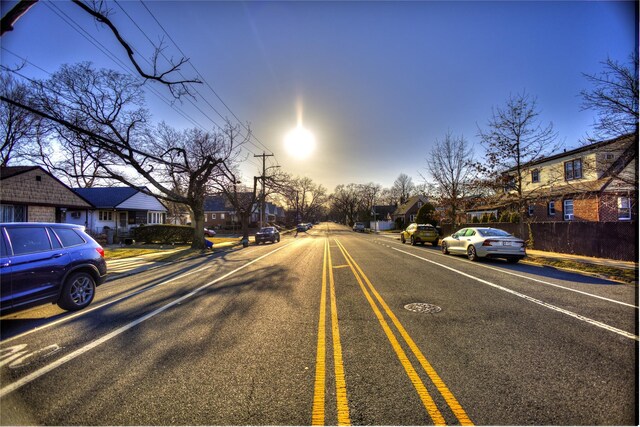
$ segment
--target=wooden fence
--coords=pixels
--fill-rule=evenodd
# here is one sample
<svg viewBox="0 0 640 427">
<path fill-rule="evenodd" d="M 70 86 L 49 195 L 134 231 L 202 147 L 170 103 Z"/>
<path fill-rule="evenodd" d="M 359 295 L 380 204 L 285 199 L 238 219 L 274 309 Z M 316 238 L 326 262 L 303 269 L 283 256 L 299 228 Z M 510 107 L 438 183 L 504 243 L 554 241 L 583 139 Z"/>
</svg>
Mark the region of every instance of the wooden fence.
<svg viewBox="0 0 640 427">
<path fill-rule="evenodd" d="M 530 224 L 533 248 L 539 250 L 629 261 L 638 261 L 638 224 L 634 222 L 588 222 L 569 221 L 565 222 L 542 222 Z M 529 240 L 529 225 L 522 223 L 487 223 L 479 224 L 463 224 L 453 229 L 450 224 L 442 224 L 441 229 L 443 236 L 448 236 L 461 228 L 482 226 L 502 229 L 524 240 Z"/>
</svg>

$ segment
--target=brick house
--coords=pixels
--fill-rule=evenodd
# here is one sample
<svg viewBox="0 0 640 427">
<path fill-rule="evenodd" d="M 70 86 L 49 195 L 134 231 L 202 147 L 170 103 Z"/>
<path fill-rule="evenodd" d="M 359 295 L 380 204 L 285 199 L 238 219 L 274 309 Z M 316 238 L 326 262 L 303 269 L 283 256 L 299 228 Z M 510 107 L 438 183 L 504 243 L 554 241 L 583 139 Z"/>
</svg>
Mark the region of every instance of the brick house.
<svg viewBox="0 0 640 427">
<path fill-rule="evenodd" d="M 213 195 L 205 197 L 204 208 L 205 213 L 204 222 L 206 228 L 216 228 L 216 229 L 225 227 L 229 223 L 235 220 L 235 210 L 224 195 Z"/>
<path fill-rule="evenodd" d="M 45 170 L 38 166 L 0 167 L 0 222 L 66 222 L 66 212 L 74 210 L 88 211 L 94 208 L 92 204 Z"/>
<path fill-rule="evenodd" d="M 577 221 L 606 222 L 637 220 L 637 190 L 638 182 L 637 173 L 638 141 L 636 133 L 616 138 L 587 145 L 576 149 L 560 153 L 523 165 L 521 169 L 523 193 L 528 203 L 527 215 L 532 222 Z M 466 211 L 470 216 L 489 211 L 496 213 L 497 218 L 503 210 L 517 210 L 513 187 L 507 187 L 492 203 Z M 515 176 L 515 168 L 505 172 L 506 178 Z"/>
</svg>

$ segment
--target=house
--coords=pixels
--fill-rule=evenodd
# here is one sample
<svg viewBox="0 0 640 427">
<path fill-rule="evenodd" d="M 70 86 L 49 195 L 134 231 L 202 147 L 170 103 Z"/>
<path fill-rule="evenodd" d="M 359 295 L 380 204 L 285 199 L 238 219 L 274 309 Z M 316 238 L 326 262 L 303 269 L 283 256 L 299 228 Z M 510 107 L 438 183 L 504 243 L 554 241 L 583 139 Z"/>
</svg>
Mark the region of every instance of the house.
<svg viewBox="0 0 640 427">
<path fill-rule="evenodd" d="M 0 167 L 0 222 L 66 222 L 67 212 L 72 211 L 87 211 L 93 209 L 91 202 L 75 192 L 41 167 L 37 166 Z"/>
<path fill-rule="evenodd" d="M 131 229 L 143 224 L 165 224 L 167 209 L 155 196 L 148 194 L 146 188 L 122 187 L 95 187 L 93 188 L 75 188 L 74 190 L 77 194 L 90 202 L 95 207 L 91 210 L 67 210 L 66 222 L 85 225 L 88 230 L 93 233 L 101 233 L 106 230 L 114 230 L 115 236 L 120 237 L 128 236 Z"/>
<path fill-rule="evenodd" d="M 223 228 L 229 223 L 235 220 L 235 210 L 231 205 L 225 196 L 220 194 L 221 195 L 216 195 L 206 196 L 204 204 L 205 218 L 205 227 L 219 228 Z"/>
<path fill-rule="evenodd" d="M 371 214 L 374 219 L 370 223 L 370 228 L 377 231 L 381 231 L 393 229 L 395 226 L 392 216 L 395 211 L 398 207 L 395 205 L 373 205 Z"/>
<path fill-rule="evenodd" d="M 422 195 L 417 195 L 409 198 L 405 203 L 398 206 L 396 210 L 392 213 L 392 218 L 395 223 L 401 227 L 405 227 L 411 223 L 415 222 L 417 215 L 418 211 L 424 204 L 428 202 L 427 197 Z"/>
<path fill-rule="evenodd" d="M 560 221 L 591 221 L 595 222 L 630 221 L 637 219 L 637 174 L 638 140 L 636 134 L 628 134 L 620 137 L 587 145 L 570 151 L 566 151 L 525 164 L 521 169 L 523 195 L 527 201 L 528 208 L 527 215 L 533 222 Z M 493 209 L 499 217 L 499 210 L 513 206 L 515 190 L 510 186 Z M 516 170 L 512 169 L 505 172 L 505 176 L 513 183 Z"/>
</svg>

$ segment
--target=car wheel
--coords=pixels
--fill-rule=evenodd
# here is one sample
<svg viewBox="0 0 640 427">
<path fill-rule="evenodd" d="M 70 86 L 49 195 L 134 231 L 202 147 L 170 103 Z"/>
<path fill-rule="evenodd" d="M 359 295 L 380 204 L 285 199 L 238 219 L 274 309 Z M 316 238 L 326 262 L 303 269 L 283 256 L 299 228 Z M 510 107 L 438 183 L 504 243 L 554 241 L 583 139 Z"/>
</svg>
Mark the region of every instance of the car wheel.
<svg viewBox="0 0 640 427">
<path fill-rule="evenodd" d="M 406 240 L 403 234 L 401 234 L 401 243 L 404 244 L 406 243 Z"/>
<path fill-rule="evenodd" d="M 469 260 L 474 261 L 478 261 L 478 258 L 475 247 L 472 245 L 470 245 L 467 249 L 467 255 Z"/>
<path fill-rule="evenodd" d="M 446 242 L 443 241 L 441 246 L 443 254 L 448 255 L 449 253 Z"/>
<path fill-rule="evenodd" d="M 414 246 L 416 245 L 416 241 L 414 236 L 411 236 L 411 245 Z"/>
<path fill-rule="evenodd" d="M 438 240 L 436 240 L 432 242 L 432 246 L 438 246 Z"/>
<path fill-rule="evenodd" d="M 77 272 L 68 277 L 64 284 L 60 298 L 57 304 L 61 308 L 65 310 L 73 311 L 82 309 L 88 306 L 92 301 L 95 295 L 95 281 L 89 273 L 83 272 Z"/>
<path fill-rule="evenodd" d="M 514 257 L 512 258 L 507 258 L 507 262 L 511 264 L 515 264 L 519 262 L 520 258 Z"/>
</svg>

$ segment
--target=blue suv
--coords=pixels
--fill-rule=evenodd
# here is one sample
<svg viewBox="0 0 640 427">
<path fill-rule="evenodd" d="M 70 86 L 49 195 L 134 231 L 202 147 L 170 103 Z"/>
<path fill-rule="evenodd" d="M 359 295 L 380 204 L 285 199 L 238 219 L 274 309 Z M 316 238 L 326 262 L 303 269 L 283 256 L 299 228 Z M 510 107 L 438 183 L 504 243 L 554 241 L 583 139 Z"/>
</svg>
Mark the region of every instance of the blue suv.
<svg viewBox="0 0 640 427">
<path fill-rule="evenodd" d="M 57 223 L 0 223 L 0 311 L 4 312 L 17 310 L 46 303 L 56 303 L 63 309 L 73 311 L 83 309 L 91 303 L 95 295 L 96 287 L 104 282 L 107 272 L 103 248 L 85 232 L 83 226 Z"/>
</svg>

